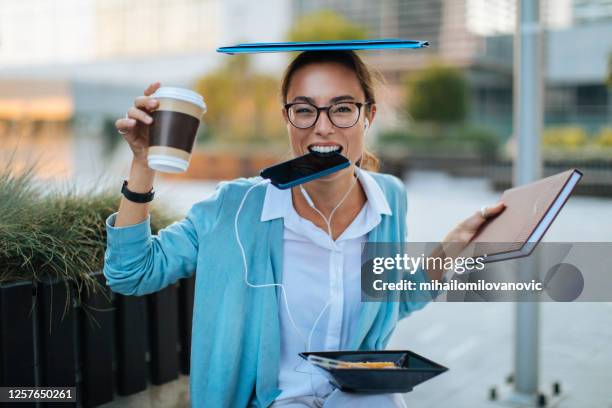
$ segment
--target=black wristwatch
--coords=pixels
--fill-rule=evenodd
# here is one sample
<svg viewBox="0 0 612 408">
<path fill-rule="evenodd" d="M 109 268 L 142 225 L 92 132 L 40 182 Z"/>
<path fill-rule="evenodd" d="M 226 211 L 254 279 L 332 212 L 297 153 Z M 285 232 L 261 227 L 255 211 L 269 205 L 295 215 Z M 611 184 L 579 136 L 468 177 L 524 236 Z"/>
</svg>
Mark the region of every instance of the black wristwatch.
<svg viewBox="0 0 612 408">
<path fill-rule="evenodd" d="M 152 201 L 154 197 L 154 193 L 153 188 L 147 193 L 138 193 L 130 191 L 127 187 L 128 181 L 124 179 L 123 187 L 122 185 L 121 193 L 130 201 L 137 203 L 146 203 Z"/>
</svg>

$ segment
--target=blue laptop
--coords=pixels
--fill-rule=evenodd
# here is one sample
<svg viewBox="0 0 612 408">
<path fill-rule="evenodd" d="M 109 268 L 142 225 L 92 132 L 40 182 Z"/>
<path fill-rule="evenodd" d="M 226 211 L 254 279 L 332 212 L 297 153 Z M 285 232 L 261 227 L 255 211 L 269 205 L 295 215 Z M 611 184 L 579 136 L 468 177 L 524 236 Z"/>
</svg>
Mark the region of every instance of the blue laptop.
<svg viewBox="0 0 612 408">
<path fill-rule="evenodd" d="M 229 54 L 258 53 L 275 52 L 309 51 L 342 50 L 372 50 L 395 49 L 418 49 L 428 47 L 429 43 L 426 41 L 397 39 L 391 38 L 391 39 L 357 40 L 327 41 L 305 42 L 287 42 L 265 43 L 245 43 L 232 46 L 222 47 L 217 48 L 217 52 Z"/>
</svg>

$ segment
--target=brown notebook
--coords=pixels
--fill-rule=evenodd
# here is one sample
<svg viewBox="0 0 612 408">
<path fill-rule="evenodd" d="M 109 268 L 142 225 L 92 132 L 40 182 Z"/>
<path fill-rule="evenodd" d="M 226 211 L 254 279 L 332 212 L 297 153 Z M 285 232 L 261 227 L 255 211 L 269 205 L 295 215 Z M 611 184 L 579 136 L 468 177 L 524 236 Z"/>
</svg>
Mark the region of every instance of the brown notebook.
<svg viewBox="0 0 612 408">
<path fill-rule="evenodd" d="M 486 255 L 483 262 L 492 262 L 530 255 L 542 238 L 564 205 L 576 185 L 583 175 L 578 169 L 571 169 L 561 173 L 524 185 L 505 190 L 500 200 L 507 205 L 503 212 L 496 217 L 486 222 L 475 235 L 468 250 L 470 256 L 476 257 Z"/>
</svg>

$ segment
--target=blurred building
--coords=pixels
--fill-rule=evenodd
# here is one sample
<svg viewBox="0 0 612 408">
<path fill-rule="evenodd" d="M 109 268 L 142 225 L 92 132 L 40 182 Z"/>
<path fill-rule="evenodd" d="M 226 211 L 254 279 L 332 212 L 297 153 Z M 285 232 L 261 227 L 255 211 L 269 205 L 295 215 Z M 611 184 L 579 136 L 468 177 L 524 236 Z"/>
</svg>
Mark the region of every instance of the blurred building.
<svg viewBox="0 0 612 408">
<path fill-rule="evenodd" d="M 232 0 L 151 0 L 144 2 L 125 0 L 1 0 L 0 5 L 0 135 L 5 149 L 12 149 L 16 142 L 28 154 L 49 153 L 41 138 L 50 138 L 59 151 L 68 152 L 59 161 L 66 163 L 60 171 L 48 171 L 49 175 L 63 175 L 106 166 L 99 156 L 117 136 L 108 134 L 115 119 L 124 115 L 136 96 L 141 95 L 147 85 L 158 80 L 167 85 L 191 87 L 197 78 L 230 57 L 219 55 L 214 50 L 219 46 L 244 41 L 274 41 L 284 37 L 290 22 L 286 1 L 270 0 L 264 4 Z M 256 60 L 256 66 L 279 70 L 286 63 L 282 56 L 275 56 L 262 62 Z M 57 127 L 31 123 L 57 122 Z M 51 129 L 65 129 L 51 134 Z M 10 136 L 14 143 L 6 143 Z"/>
<path fill-rule="evenodd" d="M 503 136 L 509 136 L 512 128 L 512 85 L 513 37 L 516 21 L 516 0 L 384 0 L 379 2 L 334 0 L 294 0 L 294 18 L 319 9 L 330 9 L 343 15 L 356 24 L 366 27 L 373 38 L 395 37 L 428 40 L 431 46 L 426 50 L 371 53 L 366 58 L 382 72 L 396 91 L 388 92 L 397 103 L 403 100 L 400 83 L 412 72 L 421 70 L 435 59 L 464 70 L 470 85 L 472 120 L 494 127 Z M 540 0 L 541 16 L 547 65 L 544 69 L 547 86 L 545 109 L 547 123 L 552 124 L 580 124 L 592 130 L 611 122 L 612 98 L 605 84 L 608 56 L 612 51 L 612 0 Z M 400 119 L 398 115 L 389 122 Z"/>
<path fill-rule="evenodd" d="M 25 2 L 17 0 L 3 0 L 0 10 L 0 65 L 5 73 L 10 67 L 25 69 L 24 76 L 35 74 L 48 76 L 59 75 L 74 65 L 85 69 L 80 78 L 88 79 L 95 73 L 97 79 L 119 81 L 138 80 L 144 75 L 144 83 L 154 74 L 165 73 L 173 79 L 190 72 L 189 67 L 202 68 L 188 59 L 199 57 L 199 61 L 206 61 L 215 57 L 214 48 L 235 42 L 253 40 L 272 41 L 284 37 L 289 23 L 289 11 L 282 0 L 270 0 L 258 5 L 238 0 L 151 0 L 144 3 L 127 0 L 29 0 Z M 176 60 L 179 56 L 183 58 L 168 74 L 166 66 L 157 67 L 156 62 Z M 142 60 L 148 63 L 140 71 L 129 70 L 131 64 Z M 88 76 L 88 66 L 94 63 L 103 67 Z"/>
<path fill-rule="evenodd" d="M 387 51 L 368 54 L 367 61 L 385 75 L 391 89 L 386 96 L 392 98 L 391 106 L 395 114 L 388 114 L 387 123 L 391 128 L 401 120 L 401 109 L 399 105 L 404 99 L 402 83 L 410 73 L 421 70 L 435 60 L 458 67 L 464 70 L 471 84 L 472 111 L 481 116 L 482 109 L 504 111 L 503 121 L 493 122 L 506 134 L 511 124 L 511 119 L 506 113 L 511 105 L 511 90 L 507 86 L 511 84 L 512 66 L 512 42 L 507 36 L 514 31 L 515 0 L 384 0 L 379 2 L 331 0 L 294 0 L 295 17 L 319 9 L 330 9 L 342 14 L 355 23 L 366 27 L 371 37 L 376 38 L 394 37 L 427 40 L 430 44 L 429 48 L 415 51 Z"/>
<path fill-rule="evenodd" d="M 608 21 L 612 20 L 612 0 L 572 0 L 572 12 L 574 21 L 578 24 L 581 24 L 595 22 Z"/>
<path fill-rule="evenodd" d="M 549 124 L 579 124 L 588 130 L 593 131 L 602 126 L 609 126 L 612 121 L 612 89 L 605 84 L 608 68 L 607 62 L 612 52 L 612 19 L 608 22 L 601 21 L 576 25 L 567 29 L 550 32 L 547 39 L 547 61 L 548 65 L 547 74 L 546 106 L 547 120 Z"/>
<path fill-rule="evenodd" d="M 120 117 L 149 83 L 159 80 L 165 85 L 190 86 L 196 78 L 230 57 L 215 54 L 216 46 L 246 41 L 278 41 L 284 39 L 290 25 L 303 15 L 321 9 L 330 9 L 367 28 L 371 38 L 397 37 L 429 40 L 431 46 L 425 50 L 368 53 L 368 61 L 384 73 L 390 85 L 380 99 L 387 102 L 390 109 L 381 109 L 379 124 L 387 122 L 390 127 L 400 119 L 399 106 L 403 100 L 402 83 L 406 75 L 424 68 L 434 59 L 461 68 L 469 80 L 473 121 L 493 126 L 503 136 L 510 135 L 512 127 L 512 61 L 516 0 L 316 0 L 268 0 L 261 2 L 238 0 L 151 0 L 143 3 L 126 0 L 3 0 L 0 9 L 0 137 L 17 136 L 22 147 L 31 139 L 49 134 L 56 146 L 73 133 L 81 145 L 73 146 L 74 172 L 79 172 L 79 166 L 91 167 L 109 140 L 117 139 L 112 133 L 112 122 Z M 604 83 L 608 56 L 612 48 L 612 0 L 540 0 L 546 51 L 546 119 L 549 124 L 576 123 L 592 129 L 611 122 L 612 98 Z M 256 60 L 256 66 L 269 71 L 280 71 L 286 62 L 286 54 L 266 54 Z"/>
</svg>

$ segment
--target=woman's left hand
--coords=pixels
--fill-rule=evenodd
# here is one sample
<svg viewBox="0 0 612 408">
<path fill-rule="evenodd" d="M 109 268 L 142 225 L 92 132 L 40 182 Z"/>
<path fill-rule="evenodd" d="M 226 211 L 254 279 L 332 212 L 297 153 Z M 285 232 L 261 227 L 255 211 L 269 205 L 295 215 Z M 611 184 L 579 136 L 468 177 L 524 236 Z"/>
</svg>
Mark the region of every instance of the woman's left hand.
<svg viewBox="0 0 612 408">
<path fill-rule="evenodd" d="M 478 230 L 485 221 L 498 215 L 505 209 L 505 205 L 502 201 L 490 207 L 484 207 L 480 210 L 476 211 L 473 215 L 460 222 L 457 226 L 446 235 L 442 242 L 443 244 L 448 243 L 452 244 L 453 251 L 454 255 L 458 254 L 463 251 L 468 244 L 472 239 Z"/>
<path fill-rule="evenodd" d="M 446 257 L 454 258 L 458 257 L 465 249 L 476 233 L 485 221 L 498 215 L 506 208 L 504 202 L 499 202 L 492 206 L 483 208 L 464 220 L 448 233 L 441 243 L 432 253 L 430 256 L 435 257 L 448 258 Z M 445 270 L 439 266 L 434 266 L 427 269 L 428 276 L 432 280 L 439 280 L 444 276 Z"/>
</svg>

